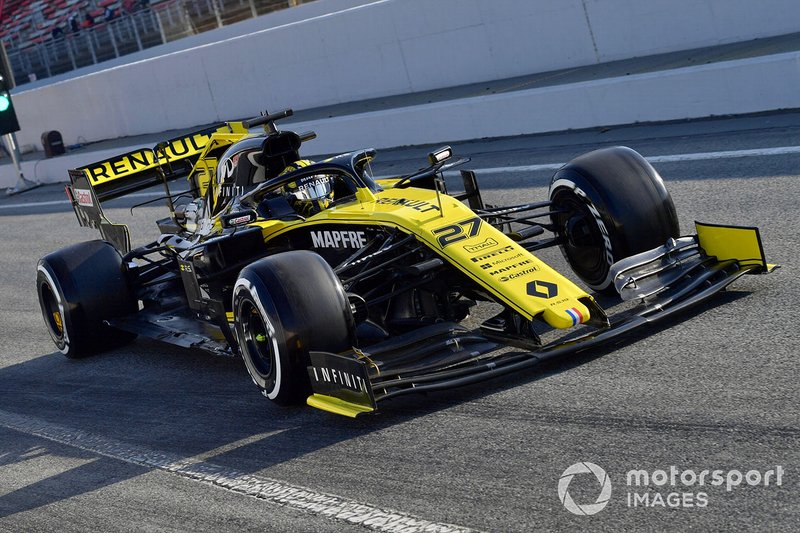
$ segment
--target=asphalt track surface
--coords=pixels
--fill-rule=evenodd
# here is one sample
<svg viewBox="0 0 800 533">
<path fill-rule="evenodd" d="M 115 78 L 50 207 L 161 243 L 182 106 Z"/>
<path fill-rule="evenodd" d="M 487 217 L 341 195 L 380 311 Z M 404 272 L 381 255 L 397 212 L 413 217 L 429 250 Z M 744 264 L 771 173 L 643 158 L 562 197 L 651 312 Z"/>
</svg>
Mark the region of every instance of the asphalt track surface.
<svg viewBox="0 0 800 533">
<path fill-rule="evenodd" d="M 800 155 L 698 158 L 657 164 L 677 205 L 683 233 L 691 232 L 694 221 L 760 226 L 768 259 L 784 266 L 770 276 L 748 276 L 697 309 L 612 346 L 479 385 L 386 403 L 379 415 L 353 421 L 307 408 L 278 408 L 257 394 L 241 362 L 139 340 L 113 352 L 74 362 L 57 353 L 44 328 L 34 292 L 36 262 L 43 254 L 74 242 L 95 238 L 94 231 L 79 228 L 67 204 L 51 204 L 62 197 L 61 186 L 47 186 L 0 202 L 0 531 L 238 531 L 449 530 L 464 528 L 493 531 L 570 530 L 799 530 L 800 429 L 797 303 L 800 299 L 798 213 Z M 706 153 L 800 146 L 800 114 L 779 115 L 470 142 L 455 145 L 457 153 L 472 156 L 474 169 L 559 163 L 596 147 L 623 143 L 651 156 Z M 681 471 L 783 470 L 781 485 L 739 486 L 626 486 L 626 471 L 637 469 L 669 471 L 671 465 Z M 560 476 L 572 464 L 589 461 L 606 470 L 613 490 L 607 507 L 593 516 L 576 516 L 564 509 L 557 491 Z M 494 204 L 544 198 L 551 170 L 479 174 L 486 198 Z M 380 175 L 418 168 L 430 146 L 383 151 L 374 168 Z M 161 208 L 141 207 L 130 216 L 126 203 L 110 210 L 112 218 L 129 223 L 139 242 L 155 235 L 153 220 Z M 628 506 L 629 492 L 656 501 L 656 494 L 688 493 L 696 504 L 699 491 L 707 494 L 705 507 Z M 592 474 L 578 474 L 569 485 L 570 496 L 579 504 L 594 503 L 601 486 Z M 557 250 L 540 254 L 558 268 L 566 269 Z"/>
</svg>

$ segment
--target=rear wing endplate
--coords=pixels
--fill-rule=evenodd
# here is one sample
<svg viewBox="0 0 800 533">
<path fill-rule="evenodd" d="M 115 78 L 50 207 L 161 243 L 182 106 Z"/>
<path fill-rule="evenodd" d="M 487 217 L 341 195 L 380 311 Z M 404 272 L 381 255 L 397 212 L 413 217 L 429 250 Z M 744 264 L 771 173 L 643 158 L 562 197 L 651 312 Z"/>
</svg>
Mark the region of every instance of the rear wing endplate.
<svg viewBox="0 0 800 533">
<path fill-rule="evenodd" d="M 74 169 L 69 171 L 71 185 L 66 185 L 66 191 L 78 220 L 80 226 L 93 228 L 99 230 L 102 238 L 110 243 L 123 254 L 131 250 L 129 231 L 127 225 L 113 223 L 106 219 L 97 196 L 90 184 L 87 176 L 82 170 Z"/>
</svg>

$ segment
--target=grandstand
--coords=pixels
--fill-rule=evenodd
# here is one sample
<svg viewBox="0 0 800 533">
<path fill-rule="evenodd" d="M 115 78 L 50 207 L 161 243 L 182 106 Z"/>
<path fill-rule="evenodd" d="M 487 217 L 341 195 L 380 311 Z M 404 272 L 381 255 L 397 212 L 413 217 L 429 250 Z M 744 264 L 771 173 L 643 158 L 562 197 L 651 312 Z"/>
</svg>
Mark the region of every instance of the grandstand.
<svg viewBox="0 0 800 533">
<path fill-rule="evenodd" d="M 303 0 L 56 0 L 0 0 L 0 38 L 6 48 L 18 85 L 63 73 L 254 17 L 303 3 Z"/>
</svg>

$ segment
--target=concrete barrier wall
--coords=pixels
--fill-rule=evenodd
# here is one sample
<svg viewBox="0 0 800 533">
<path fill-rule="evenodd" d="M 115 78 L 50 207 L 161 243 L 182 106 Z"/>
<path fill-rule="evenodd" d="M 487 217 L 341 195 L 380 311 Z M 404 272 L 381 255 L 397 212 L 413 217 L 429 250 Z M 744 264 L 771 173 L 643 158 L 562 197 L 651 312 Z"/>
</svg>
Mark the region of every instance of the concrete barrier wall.
<svg viewBox="0 0 800 533">
<path fill-rule="evenodd" d="M 265 30 L 80 77 L 16 94 L 15 103 L 23 130 L 19 135 L 21 145 L 38 145 L 41 132 L 53 129 L 61 131 L 67 144 L 160 131 L 249 116 L 262 109 L 288 107 L 298 109 L 475 82 L 692 47 L 703 46 L 795 31 L 800 9 L 800 2 L 789 0 L 539 0 L 381 0 L 343 9 L 340 2 L 318 0 L 320 7 L 328 1 L 332 12 L 271 27 L 269 15 L 263 17 Z"/>
<path fill-rule="evenodd" d="M 800 52 L 761 57 L 643 74 L 435 103 L 306 122 L 282 123 L 284 128 L 299 131 L 315 130 L 319 136 L 304 147 L 306 155 L 343 152 L 366 147 L 383 148 L 411 144 L 442 143 L 469 139 L 544 132 L 643 122 L 767 111 L 784 108 L 800 108 Z M 67 170 L 128 151 L 121 148 L 102 152 L 79 152 L 41 161 L 24 163 L 23 168 L 28 178 L 43 182 L 66 181 Z M 0 187 L 10 187 L 17 178 L 9 164 L 0 167 Z M 780 79 L 781 83 L 763 84 L 764 79 Z"/>
<path fill-rule="evenodd" d="M 800 2 L 791 0 L 582 0 L 597 49 L 598 60 L 602 62 L 659 53 L 749 40 L 761 37 L 791 33 L 799 31 Z"/>
<path fill-rule="evenodd" d="M 316 153 L 337 153 L 368 147 L 391 147 L 412 144 L 444 143 L 465 140 L 586 128 L 759 112 L 800 107 L 800 51 L 758 58 L 731 61 L 650 73 L 491 95 L 321 120 L 285 124 L 285 128 L 300 131 L 314 130 L 319 136 L 306 147 Z M 781 83 L 763 84 L 764 79 L 780 79 Z"/>
</svg>

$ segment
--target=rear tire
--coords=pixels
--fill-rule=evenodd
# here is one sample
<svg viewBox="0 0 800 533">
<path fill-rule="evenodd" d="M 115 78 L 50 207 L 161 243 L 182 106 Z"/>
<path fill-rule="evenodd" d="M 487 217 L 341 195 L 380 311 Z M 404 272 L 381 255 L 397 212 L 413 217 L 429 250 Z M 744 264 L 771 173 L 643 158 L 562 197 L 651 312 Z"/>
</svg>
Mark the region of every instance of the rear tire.
<svg viewBox="0 0 800 533">
<path fill-rule="evenodd" d="M 136 311 L 137 306 L 124 275 L 121 256 L 113 246 L 104 241 L 97 240 L 77 244 L 49 254 L 39 261 L 37 269 L 37 293 L 44 320 L 51 337 L 59 350 L 68 358 L 79 358 L 120 346 L 134 339 L 136 335 L 110 328 L 102 321 L 123 316 Z"/>
<path fill-rule="evenodd" d="M 307 368 L 310 363 L 309 350 L 339 352 L 352 348 L 354 339 L 354 322 L 347 297 L 339 280 L 330 267 L 319 255 L 306 251 L 290 251 L 256 261 L 242 270 L 233 291 L 233 307 L 236 335 L 245 365 L 253 381 L 267 398 L 281 405 L 299 404 L 305 401 L 311 390 Z"/>
<path fill-rule="evenodd" d="M 613 292 L 614 288 L 609 269 L 613 263 L 630 256 L 665 244 L 668 239 L 679 237 L 679 225 L 673 201 L 657 171 L 638 153 L 628 147 L 613 147 L 597 150 L 577 157 L 556 172 L 551 181 L 549 195 L 554 209 L 562 212 L 551 216 L 558 235 L 562 240 L 561 250 L 574 272 L 591 288 L 597 291 Z"/>
</svg>

